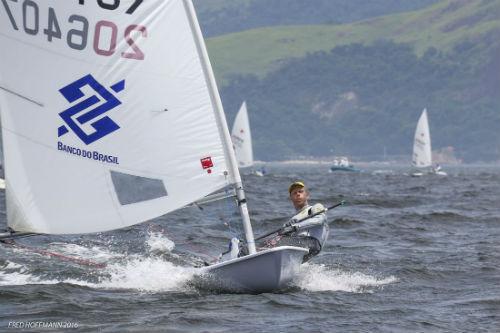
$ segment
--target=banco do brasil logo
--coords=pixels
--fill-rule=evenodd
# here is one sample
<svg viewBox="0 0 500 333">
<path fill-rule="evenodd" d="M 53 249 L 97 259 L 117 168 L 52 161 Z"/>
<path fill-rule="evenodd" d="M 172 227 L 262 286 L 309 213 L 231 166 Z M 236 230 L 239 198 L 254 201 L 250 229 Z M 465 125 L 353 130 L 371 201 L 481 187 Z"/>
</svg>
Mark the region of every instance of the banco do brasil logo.
<svg viewBox="0 0 500 333">
<path fill-rule="evenodd" d="M 59 114 L 65 123 L 58 128 L 58 138 L 64 135 L 71 131 L 75 134 L 87 145 L 92 143 L 117 130 L 121 127 L 105 114 L 118 106 L 122 103 L 113 93 L 118 93 L 125 88 L 125 80 L 120 81 L 110 87 L 111 91 L 98 82 L 91 74 L 89 74 L 64 87 L 59 90 L 66 100 L 73 105 Z M 92 94 L 86 95 L 82 89 L 87 86 L 92 90 Z"/>
</svg>

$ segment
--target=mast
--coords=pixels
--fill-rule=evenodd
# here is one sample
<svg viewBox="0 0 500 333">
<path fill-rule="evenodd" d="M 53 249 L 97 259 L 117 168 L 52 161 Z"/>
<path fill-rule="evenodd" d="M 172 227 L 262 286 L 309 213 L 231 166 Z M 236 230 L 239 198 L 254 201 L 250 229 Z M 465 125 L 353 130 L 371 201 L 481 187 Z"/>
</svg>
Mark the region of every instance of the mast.
<svg viewBox="0 0 500 333">
<path fill-rule="evenodd" d="M 231 138 L 225 117 L 222 104 L 211 65 L 202 34 L 192 2 L 192 0 L 183 0 L 186 10 L 188 18 L 204 72 L 209 90 L 212 103 L 215 109 L 215 117 L 219 127 L 219 131 L 222 135 L 222 140 L 229 169 L 234 178 L 234 185 L 239 208 L 243 223 L 247 245 L 250 255 L 256 253 L 254 237 L 249 215 L 247 204 L 234 150 L 233 151 Z"/>
</svg>

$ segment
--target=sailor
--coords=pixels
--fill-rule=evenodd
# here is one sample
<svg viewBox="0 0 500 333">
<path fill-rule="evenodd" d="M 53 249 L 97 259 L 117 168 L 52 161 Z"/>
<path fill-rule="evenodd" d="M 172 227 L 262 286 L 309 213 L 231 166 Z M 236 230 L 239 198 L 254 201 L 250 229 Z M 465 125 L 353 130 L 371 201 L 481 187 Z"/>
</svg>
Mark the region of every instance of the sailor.
<svg viewBox="0 0 500 333">
<path fill-rule="evenodd" d="M 275 246 L 279 246 L 290 245 L 308 248 L 309 252 L 304 258 L 304 263 L 320 252 L 328 236 L 329 230 L 324 206 L 321 204 L 309 205 L 308 201 L 310 196 L 308 189 L 303 181 L 295 181 L 288 187 L 289 197 L 294 206 L 296 213 L 283 227 L 276 239 L 269 241 Z"/>
</svg>

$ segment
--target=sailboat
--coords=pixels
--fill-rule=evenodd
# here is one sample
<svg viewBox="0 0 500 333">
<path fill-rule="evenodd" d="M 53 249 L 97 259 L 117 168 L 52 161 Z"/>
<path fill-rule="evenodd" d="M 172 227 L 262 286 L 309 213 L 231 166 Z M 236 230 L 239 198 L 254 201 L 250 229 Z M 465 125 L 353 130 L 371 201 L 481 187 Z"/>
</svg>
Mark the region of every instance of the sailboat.
<svg viewBox="0 0 500 333">
<path fill-rule="evenodd" d="M 344 156 L 341 157 L 335 157 L 333 161 L 329 171 L 331 172 L 338 171 L 359 172 L 362 170 L 356 168 L 350 163 L 348 158 Z"/>
<path fill-rule="evenodd" d="M 253 152 L 252 139 L 248 114 L 246 101 L 244 101 L 241 106 L 238 112 L 234 121 L 231 133 L 231 137 L 237 161 L 240 168 L 248 168 L 254 166 Z M 260 176 L 264 175 L 262 171 L 256 170 L 253 174 Z"/>
<path fill-rule="evenodd" d="M 244 101 L 241 106 L 237 114 L 232 127 L 231 136 L 237 161 L 239 167 L 249 167 L 254 165 L 253 155 L 252 140 L 251 135 L 246 101 Z"/>
<path fill-rule="evenodd" d="M 191 0 L 121 1 L 109 2 L 55 0 L 46 1 L 5 2 L 2 9 L 8 12 L 0 22 L 0 45 L 0 103 L 5 175 L 8 230 L 0 234 L 0 240 L 39 234 L 52 235 L 96 233 L 118 229 L 145 222 L 195 203 L 224 197 L 229 192 L 240 215 L 249 254 L 202 268 L 201 272 L 221 290 L 251 292 L 275 291 L 287 285 L 295 276 L 307 250 L 299 247 L 285 246 L 257 252 L 245 194 L 220 97 L 194 8 Z"/>
<path fill-rule="evenodd" d="M 417 177 L 425 174 L 426 173 L 431 173 L 439 175 L 447 175 L 446 172 L 442 171 L 439 166 L 435 168 L 433 167 L 432 158 L 431 140 L 428 120 L 427 111 L 428 110 L 424 109 L 418 121 L 415 133 L 413 149 L 412 162 L 413 167 L 417 169 L 412 175 Z"/>
</svg>

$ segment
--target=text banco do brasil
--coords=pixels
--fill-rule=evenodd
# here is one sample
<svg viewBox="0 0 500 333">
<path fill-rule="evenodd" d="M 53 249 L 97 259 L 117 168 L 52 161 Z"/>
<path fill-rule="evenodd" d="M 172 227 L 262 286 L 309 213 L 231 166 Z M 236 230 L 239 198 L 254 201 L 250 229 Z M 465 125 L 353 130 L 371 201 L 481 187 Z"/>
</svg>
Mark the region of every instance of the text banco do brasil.
<svg viewBox="0 0 500 333">
<path fill-rule="evenodd" d="M 74 155 L 79 156 L 93 160 L 99 161 L 112 164 L 119 164 L 118 157 L 110 155 L 102 154 L 97 151 L 91 151 L 83 149 L 72 147 L 64 144 L 58 141 L 58 150 L 67 152 Z"/>
</svg>

